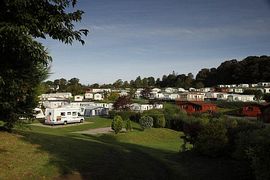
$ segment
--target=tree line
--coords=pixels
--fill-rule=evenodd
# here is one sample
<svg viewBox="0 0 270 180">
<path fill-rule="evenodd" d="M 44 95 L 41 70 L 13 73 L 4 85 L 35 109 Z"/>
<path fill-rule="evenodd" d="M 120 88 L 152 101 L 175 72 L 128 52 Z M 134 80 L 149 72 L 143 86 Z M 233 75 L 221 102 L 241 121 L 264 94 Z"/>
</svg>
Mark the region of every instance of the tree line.
<svg viewBox="0 0 270 180">
<path fill-rule="evenodd" d="M 193 73 L 183 74 L 179 74 L 174 71 L 168 75 L 164 75 L 160 78 L 149 77 L 141 78 L 139 75 L 135 80 L 127 81 L 123 81 L 120 79 L 112 84 L 106 84 L 102 86 L 107 87 L 128 87 L 135 88 L 158 87 L 177 87 L 187 89 L 191 87 L 198 88 L 215 86 L 221 84 L 238 84 L 245 83 L 249 84 L 253 83 L 264 82 L 264 81 L 269 82 L 270 80 L 270 56 L 250 56 L 240 61 L 235 59 L 223 61 L 217 68 L 204 68 L 200 70 L 197 74 L 195 79 Z"/>
<path fill-rule="evenodd" d="M 226 61 L 216 68 L 204 68 L 199 71 L 196 77 L 197 82 L 201 82 L 206 86 L 214 86 L 220 84 L 237 84 L 246 83 L 248 84 L 261 82 L 265 81 L 269 82 L 270 80 L 270 56 L 250 56 L 241 61 L 237 61 L 236 59 Z"/>
<path fill-rule="evenodd" d="M 70 92 L 75 95 L 83 93 L 87 88 L 111 88 L 115 89 L 126 88 L 150 88 L 157 87 L 161 88 L 168 87 L 172 87 L 188 89 L 192 87 L 195 88 L 211 87 L 220 84 L 237 84 L 246 83 L 248 84 L 261 82 L 266 81 L 266 82 L 270 81 L 270 56 L 250 56 L 241 61 L 238 61 L 234 59 L 225 61 L 216 68 L 204 68 L 199 71 L 195 78 L 192 73 L 184 74 L 179 74 L 174 71 L 167 75 L 163 75 L 162 78 L 155 78 L 151 76 L 142 78 L 140 75 L 135 80 L 125 81 L 121 79 L 116 80 L 114 83 L 108 84 L 101 84 L 95 83 L 91 85 L 84 85 L 80 83 L 78 78 L 74 78 L 67 80 L 63 78 L 52 81 L 47 81 L 43 83 L 43 87 L 45 88 L 44 92 L 53 92 L 52 87 L 58 87 L 57 92 Z"/>
</svg>

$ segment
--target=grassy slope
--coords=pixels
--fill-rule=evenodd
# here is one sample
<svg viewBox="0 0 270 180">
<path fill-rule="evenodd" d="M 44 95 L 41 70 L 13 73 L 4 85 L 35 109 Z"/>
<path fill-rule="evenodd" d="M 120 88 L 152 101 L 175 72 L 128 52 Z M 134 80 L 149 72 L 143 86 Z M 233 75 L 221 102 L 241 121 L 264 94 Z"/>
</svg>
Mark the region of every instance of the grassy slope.
<svg viewBox="0 0 270 180">
<path fill-rule="evenodd" d="M 18 135 L 4 133 L 0 133 L 0 142 L 6 142 L 0 144 L 0 179 L 12 178 L 15 177 L 28 179 L 31 176 L 36 179 L 43 177 L 51 178 L 52 177 L 68 178 L 103 179 L 240 179 L 237 173 L 234 173 L 233 166 L 237 167 L 235 163 L 224 159 L 209 159 L 195 156 L 189 153 L 178 154 L 181 143 L 179 137 L 181 133 L 167 129 L 152 129 L 140 131 L 138 124 L 133 123 L 134 131 L 127 133 L 100 135 L 99 136 L 74 134 L 69 132 L 93 128 L 110 126 L 111 121 L 103 118 L 88 120 L 95 123 L 78 126 L 72 126 L 54 129 L 50 128 L 32 126 L 31 130 L 25 130 Z M 238 169 L 234 167 L 239 173 Z"/>
</svg>

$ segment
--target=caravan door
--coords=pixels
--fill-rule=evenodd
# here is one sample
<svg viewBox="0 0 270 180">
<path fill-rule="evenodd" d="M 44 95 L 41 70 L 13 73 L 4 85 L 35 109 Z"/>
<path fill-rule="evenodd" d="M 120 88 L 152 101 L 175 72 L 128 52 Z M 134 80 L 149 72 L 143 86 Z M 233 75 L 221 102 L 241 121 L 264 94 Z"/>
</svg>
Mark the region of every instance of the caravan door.
<svg viewBox="0 0 270 180">
<path fill-rule="evenodd" d="M 77 111 L 73 111 L 72 114 L 72 122 L 80 122 L 80 120 L 78 116 L 78 112 Z"/>
</svg>

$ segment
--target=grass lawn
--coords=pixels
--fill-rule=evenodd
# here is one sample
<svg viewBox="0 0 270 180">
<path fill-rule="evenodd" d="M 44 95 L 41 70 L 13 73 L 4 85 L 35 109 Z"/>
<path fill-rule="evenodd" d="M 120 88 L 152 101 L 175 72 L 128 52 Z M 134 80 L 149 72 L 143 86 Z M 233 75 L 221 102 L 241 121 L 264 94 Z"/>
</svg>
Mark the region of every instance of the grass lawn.
<svg viewBox="0 0 270 180">
<path fill-rule="evenodd" d="M 34 126 L 30 125 L 30 128 L 19 130 L 17 134 L 11 134 L 0 131 L 0 179 L 40 179 L 45 178 L 49 179 L 53 178 L 64 179 L 168 179 L 243 179 L 243 168 L 238 166 L 237 162 L 225 159 L 210 159 L 197 156 L 189 152 L 179 153 L 179 149 L 183 142 L 180 139 L 181 132 L 174 131 L 169 129 L 149 129 L 141 132 L 138 124 L 133 123 L 134 131 L 126 133 L 114 134 L 92 135 L 71 133 L 71 132 L 110 126 L 111 120 L 103 118 L 92 118 L 86 120 L 92 123 L 75 126 L 69 126 L 61 128 L 53 128 Z"/>
</svg>

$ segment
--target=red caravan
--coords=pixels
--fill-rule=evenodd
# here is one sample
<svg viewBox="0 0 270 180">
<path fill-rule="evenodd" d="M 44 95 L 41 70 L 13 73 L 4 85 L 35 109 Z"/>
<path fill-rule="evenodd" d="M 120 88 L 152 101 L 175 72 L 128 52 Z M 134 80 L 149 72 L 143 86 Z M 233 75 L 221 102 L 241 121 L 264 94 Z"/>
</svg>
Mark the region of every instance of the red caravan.
<svg viewBox="0 0 270 180">
<path fill-rule="evenodd" d="M 215 104 L 202 102 L 203 101 L 177 101 L 176 103 L 180 108 L 181 109 L 185 110 L 188 114 L 194 113 L 199 112 L 197 113 L 212 112 L 216 112 L 217 110 L 217 106 Z"/>
</svg>

